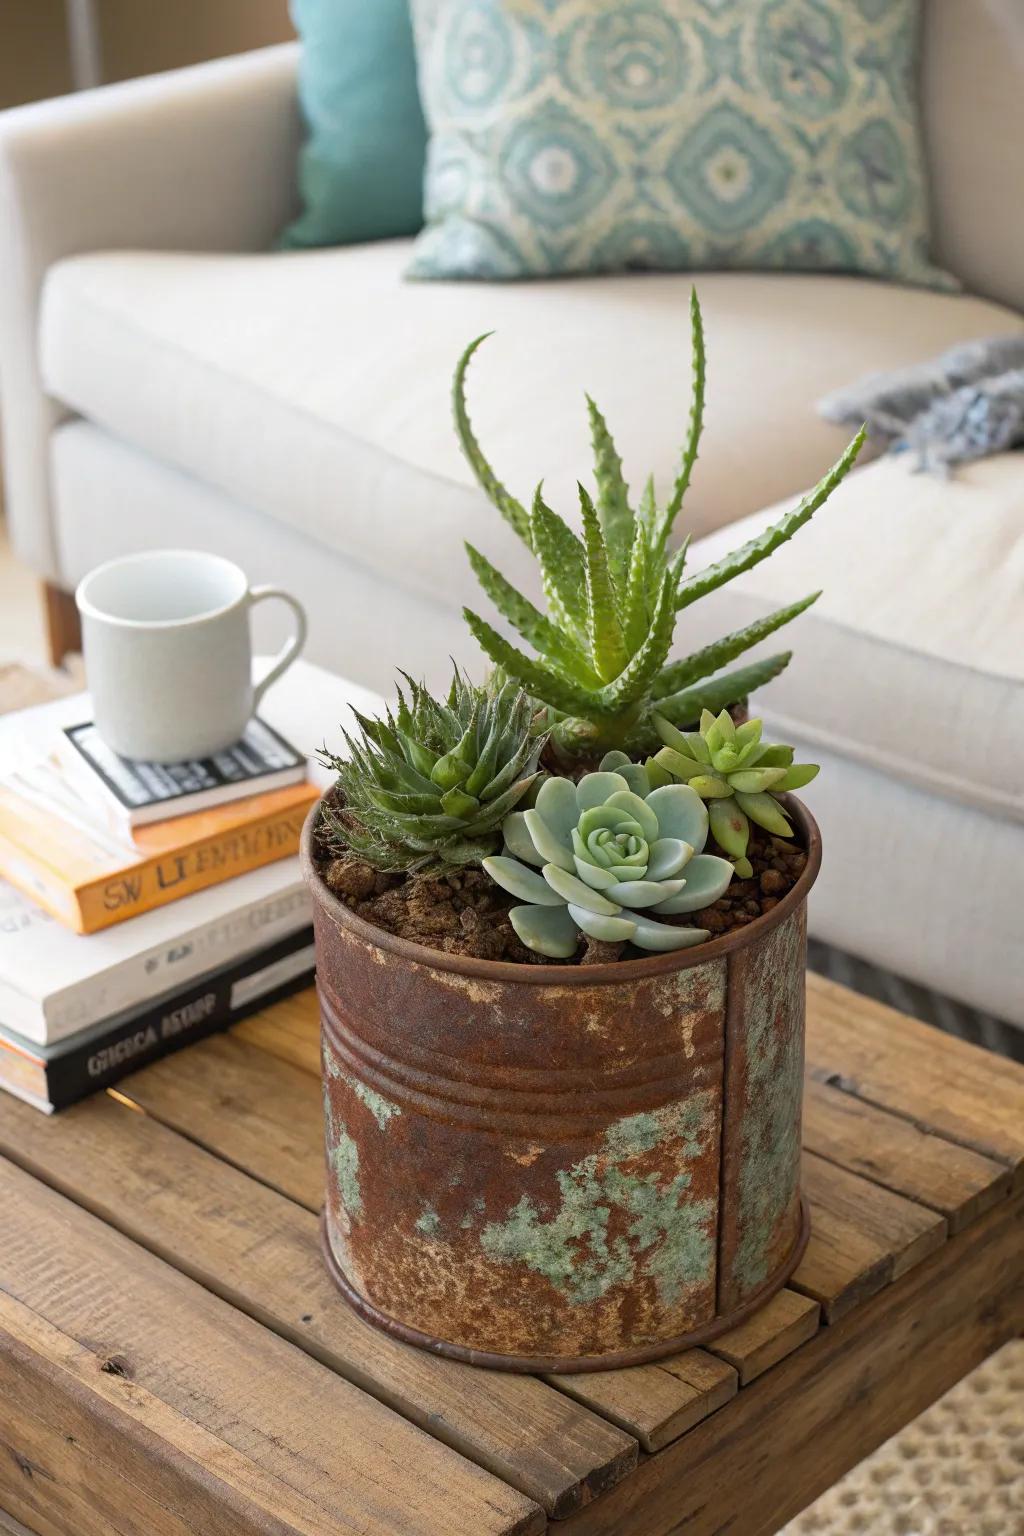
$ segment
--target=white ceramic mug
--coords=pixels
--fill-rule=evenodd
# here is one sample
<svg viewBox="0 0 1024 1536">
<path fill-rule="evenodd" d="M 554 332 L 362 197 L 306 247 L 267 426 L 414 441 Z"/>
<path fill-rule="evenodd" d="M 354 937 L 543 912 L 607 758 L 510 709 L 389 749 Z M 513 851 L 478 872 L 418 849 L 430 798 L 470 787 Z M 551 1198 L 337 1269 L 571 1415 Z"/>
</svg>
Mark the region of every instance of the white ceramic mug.
<svg viewBox="0 0 1024 1536">
<path fill-rule="evenodd" d="M 86 678 L 92 696 L 94 721 L 106 745 L 124 757 L 170 763 L 205 757 L 238 741 L 265 691 L 297 657 L 307 637 L 305 610 L 293 596 L 273 586 L 249 587 L 244 571 L 226 559 L 199 551 L 163 550 L 135 554 L 102 564 L 82 579 L 75 597 L 81 617 Z M 277 597 L 291 607 L 296 627 L 266 675 L 257 684 L 253 679 L 249 613 L 254 603 Z"/>
</svg>

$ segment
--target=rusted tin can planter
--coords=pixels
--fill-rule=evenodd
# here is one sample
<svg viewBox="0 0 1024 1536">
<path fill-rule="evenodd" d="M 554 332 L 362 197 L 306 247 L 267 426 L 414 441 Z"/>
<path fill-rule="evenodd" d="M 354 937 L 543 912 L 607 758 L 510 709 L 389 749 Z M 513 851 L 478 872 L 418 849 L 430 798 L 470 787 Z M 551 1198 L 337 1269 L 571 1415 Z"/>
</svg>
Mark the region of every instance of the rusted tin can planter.
<svg viewBox="0 0 1024 1536">
<path fill-rule="evenodd" d="M 798 883 L 767 916 L 698 948 L 596 967 L 517 965 L 450 956 L 387 934 L 354 915 L 323 885 L 311 857 L 315 806 L 305 827 L 303 858 L 314 898 L 326 1127 L 327 1183 L 322 1242 L 329 1269 L 348 1301 L 368 1320 L 411 1343 L 481 1365 L 532 1371 L 600 1369 L 655 1359 L 725 1332 L 782 1286 L 795 1268 L 808 1236 L 799 1175 L 803 1061 L 806 897 L 820 866 L 820 840 L 812 817 L 790 796 L 788 805 L 809 858 Z"/>
</svg>

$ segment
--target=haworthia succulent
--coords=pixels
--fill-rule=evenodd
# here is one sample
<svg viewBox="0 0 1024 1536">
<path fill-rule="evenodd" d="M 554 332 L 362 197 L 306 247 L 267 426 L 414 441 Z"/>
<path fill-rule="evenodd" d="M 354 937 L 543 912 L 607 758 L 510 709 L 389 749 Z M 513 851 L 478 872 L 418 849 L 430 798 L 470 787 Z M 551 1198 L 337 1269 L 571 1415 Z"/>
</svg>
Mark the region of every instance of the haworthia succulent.
<svg viewBox="0 0 1024 1536">
<path fill-rule="evenodd" d="M 544 737 L 531 734 L 533 707 L 529 696 L 511 680 L 489 689 L 475 688 L 456 672 L 447 704 L 432 697 L 425 688 L 407 678 L 408 698 L 400 687 L 397 707 L 378 719 L 357 715 L 361 736 L 344 733 L 347 755 L 342 758 L 324 749 L 321 760 L 338 774 L 334 797 L 325 802 L 319 835 L 338 854 L 354 854 L 381 870 L 427 873 L 478 862 L 500 846 L 500 827 L 536 782 Z"/>
</svg>

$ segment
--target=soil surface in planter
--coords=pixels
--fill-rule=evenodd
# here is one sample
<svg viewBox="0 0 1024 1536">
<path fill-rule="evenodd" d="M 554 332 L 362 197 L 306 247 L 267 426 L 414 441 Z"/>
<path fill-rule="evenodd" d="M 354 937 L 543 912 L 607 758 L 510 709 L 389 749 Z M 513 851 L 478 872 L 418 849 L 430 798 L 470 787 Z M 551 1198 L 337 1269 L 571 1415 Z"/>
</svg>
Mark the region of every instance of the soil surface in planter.
<svg viewBox="0 0 1024 1536">
<path fill-rule="evenodd" d="M 525 948 L 515 933 L 507 913 L 517 900 L 498 888 L 482 870 L 469 868 L 434 879 L 381 873 L 357 858 L 335 857 L 320 860 L 320 872 L 329 889 L 360 917 L 395 935 L 440 951 L 489 960 L 541 964 L 590 964 L 644 955 L 628 943 L 609 944 L 583 938 L 575 956 L 559 962 Z M 778 838 L 753 828 L 748 853 L 753 870 L 751 879 L 734 878 L 725 895 L 708 908 L 677 917 L 663 917 L 658 920 L 678 926 L 704 928 L 714 937 L 746 925 L 770 911 L 795 884 L 806 864 L 806 853 L 795 841 Z"/>
</svg>

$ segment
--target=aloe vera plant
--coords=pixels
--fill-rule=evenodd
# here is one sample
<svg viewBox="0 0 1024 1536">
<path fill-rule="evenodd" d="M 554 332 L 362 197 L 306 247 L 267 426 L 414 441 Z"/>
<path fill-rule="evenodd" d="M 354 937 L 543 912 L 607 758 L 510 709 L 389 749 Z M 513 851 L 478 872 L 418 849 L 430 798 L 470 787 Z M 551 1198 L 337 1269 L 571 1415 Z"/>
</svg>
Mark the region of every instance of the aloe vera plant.
<svg viewBox="0 0 1024 1536">
<path fill-rule="evenodd" d="M 802 788 L 820 772 L 816 764 L 795 764 L 793 747 L 762 742 L 762 722 L 755 718 L 737 726 L 725 709 L 717 717 L 704 710 L 697 731 L 681 732 L 657 711 L 652 718 L 658 734 L 664 744 L 651 761 L 674 779 L 685 783 L 708 803 L 711 833 L 720 847 L 735 860 L 738 873 L 747 878 L 752 870 L 746 857 L 751 821 L 779 837 L 793 837 L 793 828 L 776 796 L 780 792 Z"/>
<path fill-rule="evenodd" d="M 404 673 L 409 697 L 399 688 L 397 710 L 388 709 L 384 719 L 371 719 L 354 710 L 360 730 L 358 738 L 344 731 L 347 755 L 344 759 L 323 749 L 322 761 L 337 773 L 338 806 L 325 801 L 320 837 L 337 852 L 357 855 L 378 869 L 423 874 L 439 872 L 478 862 L 501 846 L 501 821 L 521 802 L 538 778 L 538 761 L 545 740 L 531 731 L 532 704 L 527 695 L 510 680 L 494 688 L 475 688 L 456 669 L 447 701 L 441 702 Z"/>
<path fill-rule="evenodd" d="M 583 775 L 577 783 L 565 777 L 548 777 L 539 788 L 534 808 L 512 813 L 504 820 L 505 852 L 482 860 L 492 880 L 521 901 L 508 915 L 524 945 L 549 957 L 567 958 L 575 952 L 581 933 L 608 942 L 628 941 L 647 951 L 665 951 L 693 946 L 710 936 L 706 930 L 663 923 L 656 917 L 697 911 L 721 897 L 734 873 L 729 861 L 703 852 L 708 830 L 708 813 L 702 800 L 689 786 L 673 782 L 653 789 L 648 771 L 618 751 L 605 755 L 599 771 Z"/>
<path fill-rule="evenodd" d="M 453 398 L 456 428 L 462 449 L 483 491 L 537 559 L 548 611 L 544 614 L 471 545 L 466 548 L 479 583 L 500 613 L 537 654 L 531 656 L 514 645 L 472 609 L 463 609 L 469 627 L 491 661 L 543 705 L 555 750 L 564 758 L 592 758 L 611 748 L 637 756 L 657 748 L 653 710 L 678 727 L 695 723 L 704 708 L 717 713 L 777 676 L 791 659 L 787 650 L 737 667 L 737 659 L 809 607 L 819 594 L 814 593 L 675 660 L 669 660 L 677 614 L 769 556 L 813 516 L 853 465 L 864 439 L 863 428 L 816 487 L 786 516 L 715 564 L 692 575 L 685 574 L 687 543 L 673 546 L 670 539 L 689 487 L 703 427 L 706 365 L 701 314 L 695 291 L 690 297 L 694 382 L 688 432 L 680 468 L 665 506 L 657 505 L 652 478 L 634 508 L 623 474 L 621 460 L 601 412 L 588 396 L 597 499 L 579 485 L 582 537 L 548 506 L 539 486 L 528 509 L 505 488 L 486 459 L 470 423 L 465 395 L 466 371 L 484 336 L 469 344 L 455 371 Z"/>
</svg>

